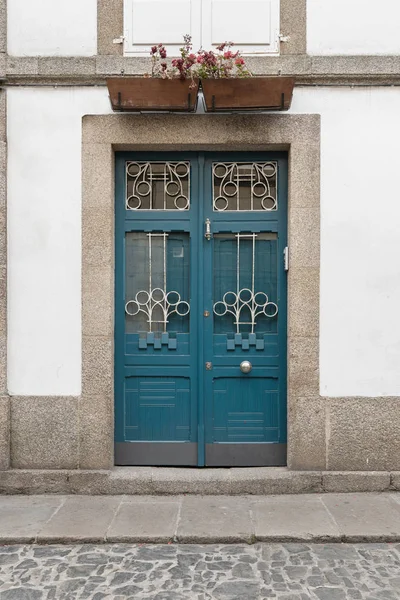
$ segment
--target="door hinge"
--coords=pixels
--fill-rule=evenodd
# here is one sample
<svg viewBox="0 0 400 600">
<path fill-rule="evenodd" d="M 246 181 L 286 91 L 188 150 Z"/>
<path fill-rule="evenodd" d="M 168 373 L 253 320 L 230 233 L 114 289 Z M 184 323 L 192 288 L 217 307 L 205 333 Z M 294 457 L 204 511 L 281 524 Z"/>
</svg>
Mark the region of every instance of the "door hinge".
<svg viewBox="0 0 400 600">
<path fill-rule="evenodd" d="M 283 251 L 284 265 L 284 270 L 287 271 L 289 270 L 289 250 L 288 246 L 286 246 Z"/>
</svg>

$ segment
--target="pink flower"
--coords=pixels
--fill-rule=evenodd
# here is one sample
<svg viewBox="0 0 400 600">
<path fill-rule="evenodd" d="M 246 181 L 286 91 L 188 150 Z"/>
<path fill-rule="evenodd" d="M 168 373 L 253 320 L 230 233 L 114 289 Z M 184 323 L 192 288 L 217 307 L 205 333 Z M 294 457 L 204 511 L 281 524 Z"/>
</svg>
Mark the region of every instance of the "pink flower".
<svg viewBox="0 0 400 600">
<path fill-rule="evenodd" d="M 240 57 L 237 57 L 235 60 L 235 65 L 238 66 L 243 66 L 245 63 L 244 59 Z"/>
<path fill-rule="evenodd" d="M 161 47 L 159 53 L 160 51 L 160 57 L 164 59 L 165 58 L 167 57 L 167 53 L 165 48 L 163 47 Z"/>
<path fill-rule="evenodd" d="M 224 56 L 225 59 L 230 59 L 234 57 L 233 53 L 230 51 L 226 51 L 223 56 Z"/>
<path fill-rule="evenodd" d="M 156 45 L 152 46 L 150 54 L 155 54 L 157 53 L 157 49 L 158 49 Z"/>
<path fill-rule="evenodd" d="M 223 43 L 216 47 L 217 50 L 222 51 L 223 51 L 227 44 L 226 43 L 225 41 L 224 43 Z"/>
</svg>

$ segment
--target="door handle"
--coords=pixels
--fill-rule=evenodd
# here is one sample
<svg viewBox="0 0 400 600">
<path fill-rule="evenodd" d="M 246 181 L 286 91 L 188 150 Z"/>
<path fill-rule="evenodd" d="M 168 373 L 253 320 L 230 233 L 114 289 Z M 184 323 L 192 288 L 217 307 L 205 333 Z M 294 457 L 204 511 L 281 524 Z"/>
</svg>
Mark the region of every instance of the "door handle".
<svg viewBox="0 0 400 600">
<path fill-rule="evenodd" d="M 242 372 L 242 373 L 246 374 L 250 373 L 252 369 L 252 365 L 250 361 L 246 360 L 240 363 L 240 369 Z"/>
<path fill-rule="evenodd" d="M 211 223 L 209 218 L 207 218 L 205 222 L 205 233 L 204 235 L 205 237 L 208 241 L 211 240 L 212 235 L 211 232 Z"/>
</svg>

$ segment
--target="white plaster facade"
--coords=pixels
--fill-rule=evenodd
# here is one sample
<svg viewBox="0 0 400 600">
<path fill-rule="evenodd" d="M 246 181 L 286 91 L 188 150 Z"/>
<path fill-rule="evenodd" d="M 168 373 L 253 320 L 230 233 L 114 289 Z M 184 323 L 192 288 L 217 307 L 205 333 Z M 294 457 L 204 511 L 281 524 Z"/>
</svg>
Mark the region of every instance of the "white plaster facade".
<svg viewBox="0 0 400 600">
<path fill-rule="evenodd" d="M 396 0 L 381 0 L 378 4 L 372 0 L 307 0 L 307 50 L 310 55 L 395 55 L 400 53 L 400 38 L 398 34 L 398 27 L 400 20 L 400 3 Z"/>
<path fill-rule="evenodd" d="M 7 4 L 8 33 L 7 37 L 8 45 L 8 53 L 13 56 L 91 56 L 97 53 L 97 0 L 69 0 L 65 2 L 50 0 L 13 0 Z"/>
<path fill-rule="evenodd" d="M 81 142 L 82 115 L 87 114 L 98 114 L 111 112 L 107 93 L 104 88 L 82 88 L 56 90 L 47 88 L 11 89 L 8 94 L 8 254 L 9 262 L 8 295 L 8 388 L 11 395 L 79 395 L 81 391 Z"/>
<path fill-rule="evenodd" d="M 400 396 L 400 323 L 397 317 L 400 300 L 400 237 L 396 234 L 400 211 L 397 191 L 400 187 L 396 141 L 400 136 L 400 89 L 301 88 L 296 90 L 291 113 L 321 113 L 321 278 L 320 391 L 323 396 Z M 9 164 L 8 186 L 9 218 L 9 392 L 15 395 L 78 395 L 81 389 L 80 230 L 81 185 L 80 172 L 81 119 L 84 114 L 106 114 L 111 112 L 106 90 L 85 88 L 78 90 L 10 89 L 8 100 Z"/>
<path fill-rule="evenodd" d="M 400 70 L 390 59 L 400 57 L 400 38 L 396 29 L 400 16 L 398 0 L 382 0 L 378 6 L 364 0 L 307 0 L 307 55 L 293 52 L 293 68 L 282 62 L 275 69 L 292 68 L 298 79 L 290 114 L 316 114 L 321 116 L 321 227 L 319 381 L 320 396 L 328 398 L 370 398 L 400 397 L 400 321 L 397 314 L 400 303 L 399 171 L 397 141 L 400 136 L 400 88 L 386 86 L 397 81 Z M 7 234 L 8 242 L 7 271 L 7 393 L 11 396 L 79 396 L 82 391 L 81 231 L 82 209 L 81 167 L 82 119 L 85 115 L 104 115 L 112 113 L 104 80 L 108 74 L 117 75 L 125 68 L 136 69 L 122 57 L 122 46 L 115 45 L 116 56 L 101 57 L 97 37 L 98 22 L 97 0 L 72 0 L 60 4 L 50 0 L 8 0 L 7 65 L 11 65 L 7 101 Z M 384 82 L 368 79 L 378 74 L 376 65 L 341 73 L 333 58 L 332 67 L 343 82 L 314 72 L 312 58 L 336 57 L 338 61 L 349 55 L 355 62 L 360 55 L 386 55 Z M 71 57 L 71 63 L 40 63 L 35 72 L 30 57 Z M 310 70 L 309 77 L 321 76 L 316 86 L 309 84 L 303 70 Z M 258 69 L 270 73 L 271 63 L 265 62 Z M 17 67 L 13 66 L 15 57 L 26 57 Z M 111 10 L 120 0 L 107 0 Z M 138 63 L 138 73 L 147 69 Z M 295 62 L 302 59 L 307 67 Z"/>
</svg>

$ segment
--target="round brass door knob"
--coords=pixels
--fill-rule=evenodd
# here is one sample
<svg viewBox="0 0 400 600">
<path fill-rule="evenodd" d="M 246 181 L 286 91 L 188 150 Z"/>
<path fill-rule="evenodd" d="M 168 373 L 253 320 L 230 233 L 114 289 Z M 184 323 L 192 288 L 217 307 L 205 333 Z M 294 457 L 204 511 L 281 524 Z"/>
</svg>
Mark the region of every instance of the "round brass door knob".
<svg viewBox="0 0 400 600">
<path fill-rule="evenodd" d="M 250 361 L 244 360 L 246 361 L 242 361 L 240 365 L 240 369 L 243 373 L 247 374 L 251 372 L 252 368 L 252 365 Z"/>
</svg>

